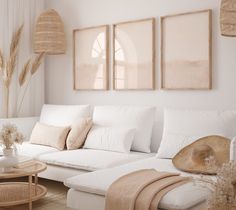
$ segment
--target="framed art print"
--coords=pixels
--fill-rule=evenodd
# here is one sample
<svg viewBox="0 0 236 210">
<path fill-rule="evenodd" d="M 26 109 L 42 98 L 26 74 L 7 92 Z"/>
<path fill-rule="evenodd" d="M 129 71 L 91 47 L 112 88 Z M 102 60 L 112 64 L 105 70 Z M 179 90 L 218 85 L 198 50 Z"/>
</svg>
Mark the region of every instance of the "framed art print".
<svg viewBox="0 0 236 210">
<path fill-rule="evenodd" d="M 206 10 L 200 11 L 167 16 L 161 18 L 161 68 L 162 76 L 161 87 L 164 89 L 211 89 L 212 85 L 211 72 L 211 64 L 212 60 L 211 51 L 211 10 Z"/>
<path fill-rule="evenodd" d="M 145 90 L 154 89 L 154 85 L 155 81 L 154 77 L 155 61 L 155 18 L 148 19 L 128 22 L 120 23 L 113 25 L 113 88 L 116 90 Z"/>
<path fill-rule="evenodd" d="M 108 90 L 108 78 L 109 56 L 109 51 L 108 32 L 109 28 L 106 24 L 105 26 L 101 26 L 82 29 L 78 29 L 74 30 L 73 34 L 74 48 L 74 90 Z"/>
</svg>

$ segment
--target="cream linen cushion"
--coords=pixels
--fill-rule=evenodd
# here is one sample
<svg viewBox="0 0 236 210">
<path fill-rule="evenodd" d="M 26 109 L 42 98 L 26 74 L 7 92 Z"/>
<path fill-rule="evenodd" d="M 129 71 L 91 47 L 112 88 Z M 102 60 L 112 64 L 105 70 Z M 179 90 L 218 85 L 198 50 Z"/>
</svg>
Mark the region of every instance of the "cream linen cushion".
<svg viewBox="0 0 236 210">
<path fill-rule="evenodd" d="M 36 124 L 32 132 L 30 139 L 30 143 L 35 144 L 50 146 L 55 148 L 59 150 L 63 150 L 64 149 L 67 136 L 70 130 L 70 127 L 66 126 L 67 127 L 61 127 L 48 125 L 41 123 L 36 123 Z"/>
<path fill-rule="evenodd" d="M 66 141 L 66 146 L 68 150 L 72 150 L 77 149 L 82 147 L 86 138 L 87 134 L 92 126 L 92 119 L 90 118 L 80 118 L 77 123 L 72 124 L 70 133 L 69 134 Z"/>
</svg>

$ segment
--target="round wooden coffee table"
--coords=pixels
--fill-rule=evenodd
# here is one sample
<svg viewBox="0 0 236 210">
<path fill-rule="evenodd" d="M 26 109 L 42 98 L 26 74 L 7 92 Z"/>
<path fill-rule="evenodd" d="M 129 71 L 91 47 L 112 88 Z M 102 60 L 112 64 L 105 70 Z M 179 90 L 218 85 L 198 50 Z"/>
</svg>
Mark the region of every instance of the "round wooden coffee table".
<svg viewBox="0 0 236 210">
<path fill-rule="evenodd" d="M 46 187 L 43 186 L 38 184 L 38 173 L 42 172 L 42 171 L 46 170 L 47 166 L 43 163 L 38 161 L 27 161 L 29 162 L 22 163 L 17 166 L 18 167 L 12 169 L 11 172 L 7 172 L 1 173 L 0 171 L 0 207 L 3 207 L 19 205 L 29 203 L 29 210 L 32 210 L 32 202 L 37 200 L 41 198 L 46 195 L 47 191 Z M 1 182 L 6 179 L 18 178 L 21 177 L 28 177 L 28 182 Z M 34 177 L 34 184 L 33 181 L 33 175 Z"/>
</svg>

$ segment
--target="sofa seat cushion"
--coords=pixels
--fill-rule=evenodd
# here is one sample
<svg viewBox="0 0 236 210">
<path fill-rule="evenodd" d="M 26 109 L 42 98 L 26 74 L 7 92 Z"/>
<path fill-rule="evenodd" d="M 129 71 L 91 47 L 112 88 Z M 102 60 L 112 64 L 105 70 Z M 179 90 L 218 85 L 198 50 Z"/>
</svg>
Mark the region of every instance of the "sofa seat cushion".
<svg viewBox="0 0 236 210">
<path fill-rule="evenodd" d="M 90 171 L 112 167 L 134 161 L 144 158 L 147 158 L 154 155 L 155 154 L 149 154 L 136 152 L 132 152 L 128 154 L 115 152 L 98 150 L 88 149 L 80 149 L 76 150 L 67 150 L 49 154 L 41 155 L 38 160 L 45 162 L 49 164 L 72 168 L 80 169 Z"/>
<path fill-rule="evenodd" d="M 21 145 L 17 145 L 17 150 L 19 155 L 24 156 L 30 157 L 32 158 L 36 158 L 41 155 L 44 154 L 52 153 L 54 152 L 58 152 L 59 150 L 55 148 L 48 146 L 32 144 L 28 142 L 25 142 Z"/>
<path fill-rule="evenodd" d="M 171 160 L 153 158 L 146 158 L 148 159 L 138 161 L 109 169 L 102 170 L 85 174 L 80 175 L 70 178 L 65 181 L 65 185 L 73 189 L 84 192 L 89 193 L 105 196 L 106 192 L 111 184 L 117 179 L 122 176 L 126 174 L 137 170 L 144 169 L 153 168 L 162 171 L 177 172 L 184 176 L 190 176 L 193 174 L 190 174 L 178 171 L 172 164 Z M 162 198 L 159 208 L 164 209 L 174 209 L 179 210 L 188 209 L 205 201 L 208 191 L 202 187 L 196 186 L 192 183 L 190 183 L 180 186 L 169 192 Z"/>
</svg>

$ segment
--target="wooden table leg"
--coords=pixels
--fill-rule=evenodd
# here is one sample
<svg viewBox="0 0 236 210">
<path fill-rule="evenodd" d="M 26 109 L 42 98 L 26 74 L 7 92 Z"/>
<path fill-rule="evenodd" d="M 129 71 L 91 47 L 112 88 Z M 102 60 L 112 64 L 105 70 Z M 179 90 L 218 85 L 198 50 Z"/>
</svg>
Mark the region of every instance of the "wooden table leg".
<svg viewBox="0 0 236 210">
<path fill-rule="evenodd" d="M 34 179 L 35 183 L 35 197 L 37 195 L 37 191 L 38 179 L 38 174 L 35 174 L 35 181 Z"/>
<path fill-rule="evenodd" d="M 29 210 L 32 210 L 32 176 L 31 174 L 28 178 L 29 186 Z"/>
</svg>

